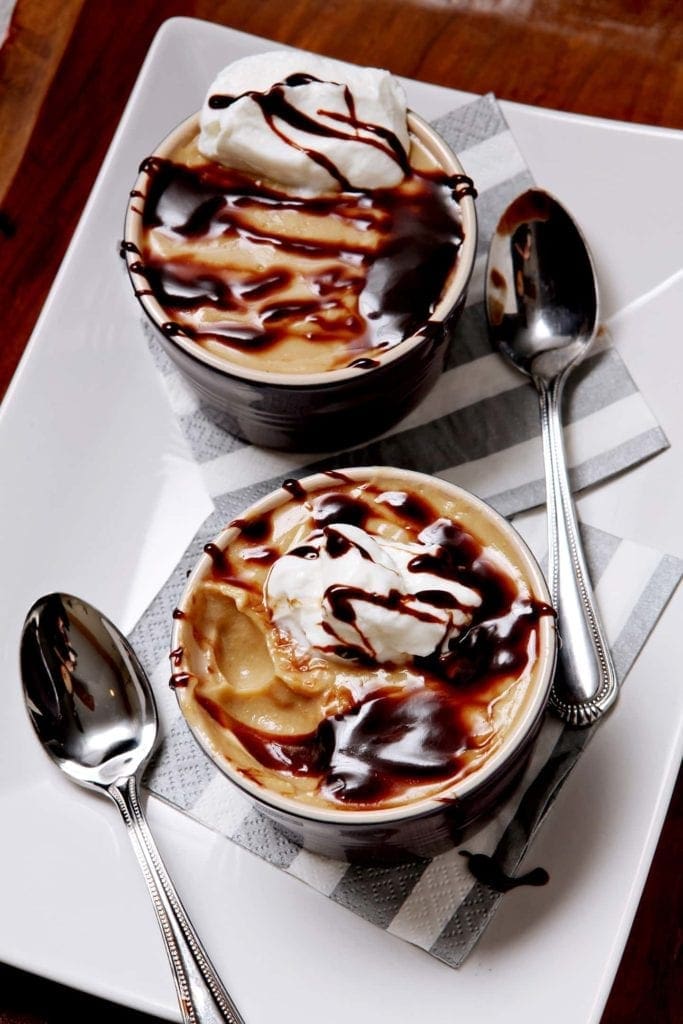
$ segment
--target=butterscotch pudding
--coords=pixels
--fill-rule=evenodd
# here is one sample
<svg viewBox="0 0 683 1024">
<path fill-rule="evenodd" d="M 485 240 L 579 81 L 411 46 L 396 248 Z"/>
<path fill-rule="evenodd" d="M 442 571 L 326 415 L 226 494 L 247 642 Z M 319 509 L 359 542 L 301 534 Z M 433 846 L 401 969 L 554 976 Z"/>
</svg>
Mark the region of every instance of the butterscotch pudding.
<svg viewBox="0 0 683 1024">
<path fill-rule="evenodd" d="M 301 482 L 293 481 L 237 519 L 210 545 L 188 584 L 174 624 L 173 679 L 182 710 L 198 739 L 220 767 L 251 793 L 268 803 L 296 805 L 304 812 L 387 812 L 448 797 L 461 785 L 502 764 L 508 752 L 537 724 L 550 681 L 554 652 L 554 619 L 543 579 L 531 555 L 508 524 L 476 497 L 441 481 L 408 471 L 375 468 L 317 475 Z"/>
<path fill-rule="evenodd" d="M 279 444 L 277 430 L 294 431 L 309 414 L 341 433 L 343 415 L 349 432 L 348 408 L 356 408 L 365 434 L 379 431 L 406 411 L 432 385 L 444 360 L 444 324 L 463 300 L 477 245 L 472 183 L 438 135 L 407 109 L 400 84 L 385 71 L 356 67 L 307 54 L 278 52 L 246 58 L 224 69 L 209 89 L 202 111 L 179 127 L 142 165 L 128 208 L 124 253 L 136 296 L 163 336 L 170 352 L 203 396 L 241 418 L 237 431 L 258 442 Z M 407 366 L 390 380 L 372 372 L 406 356 Z M 408 361 L 409 350 L 422 345 L 422 362 Z M 276 434 L 268 434 L 264 420 L 268 413 Z M 295 400 L 281 391 L 297 388 Z M 357 382 L 368 375 L 367 390 Z"/>
</svg>

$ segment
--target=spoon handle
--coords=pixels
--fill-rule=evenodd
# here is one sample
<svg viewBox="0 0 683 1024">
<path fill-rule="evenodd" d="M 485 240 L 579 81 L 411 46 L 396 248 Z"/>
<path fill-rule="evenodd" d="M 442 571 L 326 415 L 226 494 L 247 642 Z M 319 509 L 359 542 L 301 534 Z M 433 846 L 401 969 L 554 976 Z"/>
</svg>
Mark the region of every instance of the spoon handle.
<svg viewBox="0 0 683 1024">
<path fill-rule="evenodd" d="M 557 610 L 561 669 L 556 676 L 548 703 L 563 720 L 577 726 L 588 726 L 603 715 L 616 699 L 618 688 L 616 673 L 600 619 L 596 610 L 576 520 L 567 471 L 562 432 L 561 403 L 564 378 L 560 376 L 549 387 L 537 381 L 540 402 L 547 495 L 549 550 L 549 587 L 553 604 Z"/>
<path fill-rule="evenodd" d="M 136 777 L 130 777 L 119 780 L 108 787 L 107 791 L 119 808 L 146 881 L 165 943 L 172 969 L 183 1019 L 188 1024 L 245 1024 L 244 1020 L 224 988 L 189 919 L 165 868 L 146 822 L 140 803 Z"/>
</svg>

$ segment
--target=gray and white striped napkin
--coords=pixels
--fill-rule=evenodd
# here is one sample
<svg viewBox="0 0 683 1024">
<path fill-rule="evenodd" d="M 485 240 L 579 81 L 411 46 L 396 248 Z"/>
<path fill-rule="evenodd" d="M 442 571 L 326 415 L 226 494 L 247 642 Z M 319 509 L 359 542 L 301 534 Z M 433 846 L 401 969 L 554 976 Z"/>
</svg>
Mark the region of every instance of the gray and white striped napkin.
<svg viewBox="0 0 683 1024">
<path fill-rule="evenodd" d="M 435 123 L 477 184 L 480 236 L 474 277 L 445 372 L 432 393 L 414 412 L 378 440 L 324 456 L 259 449 L 232 436 L 199 403 L 148 331 L 150 346 L 173 407 L 215 506 L 157 597 L 136 626 L 131 637 L 157 693 L 165 741 L 145 780 L 152 792 L 358 914 L 456 967 L 464 960 L 494 914 L 501 895 L 473 878 L 457 848 L 431 860 L 418 860 L 396 867 L 360 867 L 326 859 L 302 850 L 276 830 L 203 755 L 184 724 L 169 686 L 168 647 L 172 612 L 202 548 L 229 521 L 289 476 L 300 476 L 324 468 L 358 465 L 394 465 L 434 474 L 473 490 L 508 516 L 535 507 L 545 500 L 537 399 L 533 390 L 489 348 L 483 304 L 483 279 L 488 241 L 502 211 L 512 198 L 533 182 L 494 98 L 484 97 L 452 111 Z M 669 444 L 620 358 L 604 336 L 567 390 L 565 412 L 568 459 L 575 489 L 600 481 L 663 450 Z M 624 678 L 683 574 L 682 562 L 645 547 L 584 526 L 588 563 L 620 679 Z M 573 731 L 548 718 L 523 779 L 500 812 L 467 841 L 468 852 L 490 855 L 505 873 L 513 873 L 562 784 L 595 730 Z M 545 540 L 527 535 L 532 547 L 542 557 Z"/>
</svg>

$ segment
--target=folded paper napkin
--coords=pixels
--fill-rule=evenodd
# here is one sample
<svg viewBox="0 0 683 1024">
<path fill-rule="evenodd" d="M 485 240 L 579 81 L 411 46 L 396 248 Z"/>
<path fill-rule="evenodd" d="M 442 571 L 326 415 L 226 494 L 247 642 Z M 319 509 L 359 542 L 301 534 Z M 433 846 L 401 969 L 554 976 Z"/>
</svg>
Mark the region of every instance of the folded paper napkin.
<svg viewBox="0 0 683 1024">
<path fill-rule="evenodd" d="M 473 877 L 459 850 L 393 867 L 360 867 L 329 860 L 300 849 L 273 827 L 205 757 L 189 733 L 169 686 L 168 646 L 172 612 L 202 548 L 228 522 L 291 475 L 300 476 L 325 468 L 382 464 L 417 469 L 455 482 L 479 494 L 508 516 L 545 501 L 537 399 L 533 389 L 490 350 L 483 305 L 483 283 L 487 246 L 500 214 L 511 199 L 533 182 L 494 98 L 485 97 L 451 111 L 434 124 L 457 153 L 478 187 L 479 242 L 475 273 L 446 370 L 427 400 L 390 432 L 367 444 L 325 456 L 275 452 L 251 446 L 227 433 L 203 409 L 148 331 L 150 347 L 183 430 L 215 505 L 169 579 L 130 636 L 151 678 L 158 698 L 165 741 L 144 781 L 154 793 L 356 913 L 456 967 L 463 961 L 495 913 L 501 895 Z M 666 448 L 667 441 L 619 357 L 604 337 L 566 390 L 567 452 L 575 489 L 602 480 Z M 682 575 L 683 562 L 584 525 L 587 558 L 619 675 L 622 682 Z M 548 717 L 522 781 L 499 813 L 466 842 L 468 851 L 492 856 L 502 872 L 513 873 L 561 786 L 595 729 L 575 731 Z"/>
</svg>

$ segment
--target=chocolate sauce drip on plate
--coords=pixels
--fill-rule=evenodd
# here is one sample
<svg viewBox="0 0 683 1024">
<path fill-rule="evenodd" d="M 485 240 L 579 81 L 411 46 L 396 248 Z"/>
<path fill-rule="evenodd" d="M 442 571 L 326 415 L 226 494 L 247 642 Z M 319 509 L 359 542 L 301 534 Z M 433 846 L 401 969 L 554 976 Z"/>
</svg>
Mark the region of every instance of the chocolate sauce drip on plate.
<svg viewBox="0 0 683 1024">
<path fill-rule="evenodd" d="M 469 870 L 477 880 L 497 892 L 505 893 L 519 886 L 543 886 L 549 882 L 549 874 L 544 868 L 538 867 L 522 875 L 514 876 L 507 874 L 492 857 L 484 854 L 473 854 L 462 849 L 459 854 L 467 858 Z"/>
</svg>

